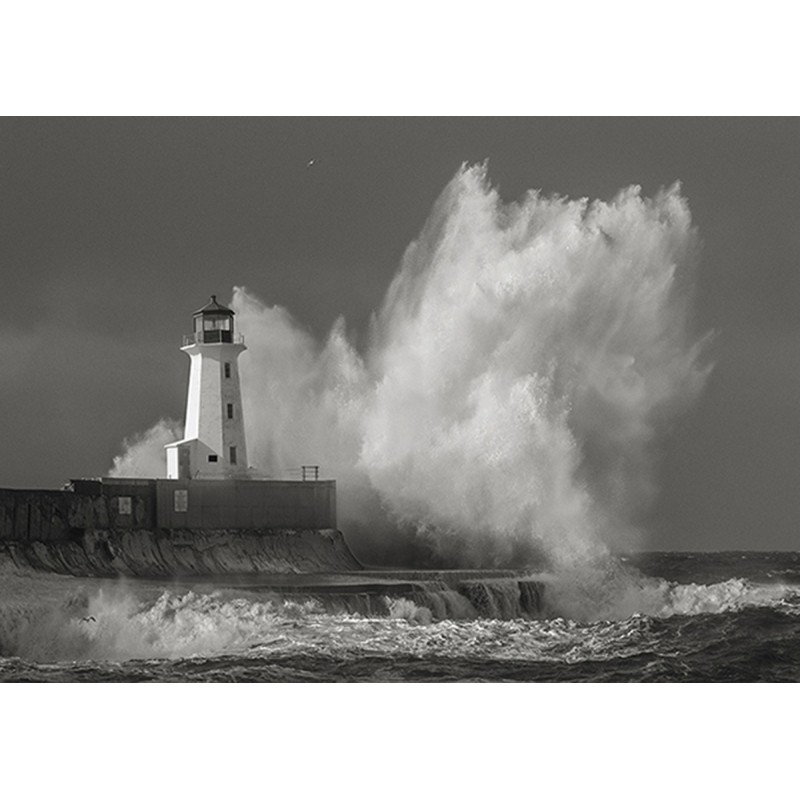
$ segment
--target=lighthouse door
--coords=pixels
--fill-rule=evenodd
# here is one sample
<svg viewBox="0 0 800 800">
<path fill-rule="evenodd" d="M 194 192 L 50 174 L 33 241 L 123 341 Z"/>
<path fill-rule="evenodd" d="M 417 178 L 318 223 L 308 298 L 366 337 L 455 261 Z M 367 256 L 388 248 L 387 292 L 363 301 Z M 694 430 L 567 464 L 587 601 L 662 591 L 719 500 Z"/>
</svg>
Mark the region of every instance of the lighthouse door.
<svg viewBox="0 0 800 800">
<path fill-rule="evenodd" d="M 182 446 L 178 448 L 178 477 L 181 479 L 187 479 L 191 478 L 190 455 L 190 448 L 187 446 Z"/>
</svg>

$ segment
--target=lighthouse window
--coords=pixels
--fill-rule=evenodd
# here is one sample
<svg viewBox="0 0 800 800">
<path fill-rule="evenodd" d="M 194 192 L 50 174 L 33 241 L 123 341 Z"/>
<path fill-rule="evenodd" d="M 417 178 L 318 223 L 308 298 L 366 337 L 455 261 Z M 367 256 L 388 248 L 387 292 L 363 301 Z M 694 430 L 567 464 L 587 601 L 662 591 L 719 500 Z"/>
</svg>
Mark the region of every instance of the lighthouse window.
<svg viewBox="0 0 800 800">
<path fill-rule="evenodd" d="M 119 496 L 118 499 L 118 510 L 120 515 L 130 515 L 132 512 L 132 498 L 128 496 Z"/>
<path fill-rule="evenodd" d="M 230 318 L 211 318 L 207 317 L 203 319 L 203 326 L 204 330 L 231 330 L 231 322 Z"/>
<path fill-rule="evenodd" d="M 212 463 L 214 463 L 218 462 L 218 456 L 215 454 L 213 454 L 208 456 L 208 461 Z"/>
<path fill-rule="evenodd" d="M 230 463 L 234 466 L 237 462 L 237 458 L 236 447 L 234 446 L 229 447 L 230 453 Z"/>
<path fill-rule="evenodd" d="M 224 377 L 226 378 L 230 378 L 231 376 L 231 366 L 230 362 L 225 362 L 224 365 Z"/>
<path fill-rule="evenodd" d="M 227 406 L 227 418 L 229 419 L 233 419 L 234 415 L 234 407 L 232 403 L 228 403 Z"/>
</svg>

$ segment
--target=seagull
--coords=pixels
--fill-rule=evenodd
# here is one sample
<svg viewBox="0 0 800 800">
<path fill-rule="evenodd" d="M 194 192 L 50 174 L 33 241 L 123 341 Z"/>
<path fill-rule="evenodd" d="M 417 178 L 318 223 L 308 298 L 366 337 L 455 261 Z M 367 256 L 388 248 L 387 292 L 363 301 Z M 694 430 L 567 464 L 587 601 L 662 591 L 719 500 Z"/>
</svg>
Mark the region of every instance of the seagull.
<svg viewBox="0 0 800 800">
<path fill-rule="evenodd" d="M 314 158 L 316 159 L 312 159 L 307 162 L 306 167 L 309 168 L 318 162 L 318 159 Z"/>
<path fill-rule="evenodd" d="M 89 616 L 81 619 L 81 622 L 96 622 L 96 618 L 93 616 Z"/>
</svg>

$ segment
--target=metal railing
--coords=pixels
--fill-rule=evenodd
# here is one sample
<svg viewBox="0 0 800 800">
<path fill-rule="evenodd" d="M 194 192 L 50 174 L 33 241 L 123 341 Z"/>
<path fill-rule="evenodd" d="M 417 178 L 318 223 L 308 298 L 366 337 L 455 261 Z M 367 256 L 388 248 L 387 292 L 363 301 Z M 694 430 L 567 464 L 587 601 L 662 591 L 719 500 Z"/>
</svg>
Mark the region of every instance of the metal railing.
<svg viewBox="0 0 800 800">
<path fill-rule="evenodd" d="M 295 468 L 289 468 L 287 471 L 293 481 L 299 479 L 304 482 L 317 481 L 319 480 L 320 467 L 317 465 L 305 465 Z"/>
<path fill-rule="evenodd" d="M 206 330 L 183 336 L 183 347 L 199 344 L 212 344 L 221 343 L 244 344 L 244 338 L 242 334 L 234 334 L 230 331 L 220 330 Z"/>
</svg>

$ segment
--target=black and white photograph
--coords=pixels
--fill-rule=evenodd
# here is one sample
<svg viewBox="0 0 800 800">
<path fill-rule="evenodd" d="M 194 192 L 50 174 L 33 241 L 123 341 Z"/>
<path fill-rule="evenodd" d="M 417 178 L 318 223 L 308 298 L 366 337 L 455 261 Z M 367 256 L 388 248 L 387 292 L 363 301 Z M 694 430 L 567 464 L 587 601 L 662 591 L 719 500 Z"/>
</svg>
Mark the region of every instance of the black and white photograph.
<svg viewBox="0 0 800 800">
<path fill-rule="evenodd" d="M 792 24 L 767 9 L 706 12 L 685 2 L 646 8 L 623 2 L 555 8 L 504 1 L 482 8 L 410 1 L 405 7 L 308 3 L 282 8 L 233 1 L 230 8 L 179 3 L 21 7 L 4 13 L 6 90 L 0 122 L 0 730 L 4 797 L 221 797 L 253 792 L 308 797 L 494 796 L 527 793 L 746 797 L 790 791 L 792 701 L 800 679 L 800 119 L 796 114 Z"/>
<path fill-rule="evenodd" d="M 0 674 L 4 680 L 487 681 L 796 681 L 800 676 L 800 556 L 797 551 L 798 382 L 797 152 L 800 128 L 796 119 L 487 118 L 113 119 L 7 119 L 2 122 L 4 262 L 18 277 L 4 289 L 1 499 L 2 562 Z"/>
</svg>

